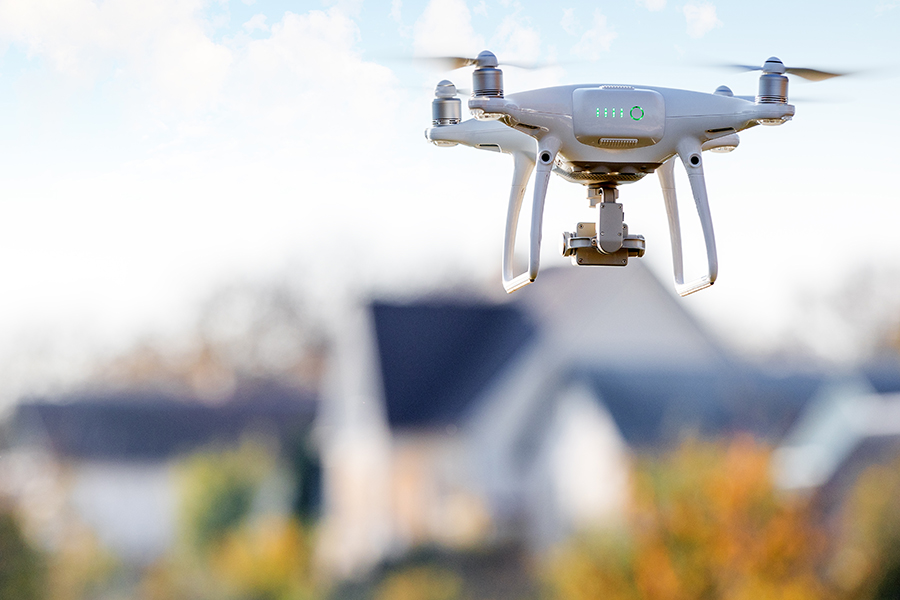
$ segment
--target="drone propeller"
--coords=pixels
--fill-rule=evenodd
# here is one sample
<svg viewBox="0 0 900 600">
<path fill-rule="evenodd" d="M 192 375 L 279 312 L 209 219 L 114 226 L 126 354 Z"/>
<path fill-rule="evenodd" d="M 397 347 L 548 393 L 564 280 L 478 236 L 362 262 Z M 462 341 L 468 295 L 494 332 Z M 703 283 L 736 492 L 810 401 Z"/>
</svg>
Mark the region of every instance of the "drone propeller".
<svg viewBox="0 0 900 600">
<path fill-rule="evenodd" d="M 505 61 L 500 63 L 492 52 L 488 51 L 482 51 L 476 58 L 443 56 L 417 57 L 413 60 L 433 66 L 442 70 L 454 70 L 471 66 L 475 66 L 479 68 L 490 67 L 497 68 L 500 64 L 525 69 L 533 69 L 540 68 L 540 65 L 528 64 Z"/>
<path fill-rule="evenodd" d="M 436 85 L 434 92 L 436 98 L 452 98 L 458 96 L 468 96 L 471 94 L 471 90 L 457 86 L 448 80 L 442 80 Z"/>
<path fill-rule="evenodd" d="M 775 57 L 771 57 L 761 66 L 755 66 L 735 64 L 725 65 L 731 68 L 740 69 L 747 71 L 762 71 L 766 73 L 794 75 L 815 82 L 822 81 L 836 77 L 848 75 L 853 73 L 841 72 L 832 72 L 809 68 L 789 67 L 785 67 L 781 60 Z"/>
</svg>

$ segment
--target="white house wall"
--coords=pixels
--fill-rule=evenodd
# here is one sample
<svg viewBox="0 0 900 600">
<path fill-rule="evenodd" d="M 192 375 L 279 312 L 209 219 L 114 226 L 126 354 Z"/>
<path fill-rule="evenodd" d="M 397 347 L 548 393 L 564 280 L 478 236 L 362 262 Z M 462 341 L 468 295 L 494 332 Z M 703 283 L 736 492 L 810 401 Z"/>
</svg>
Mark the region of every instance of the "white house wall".
<svg viewBox="0 0 900 600">
<path fill-rule="evenodd" d="M 552 506 L 536 506 L 532 513 L 536 523 L 552 511 L 558 515 L 559 529 L 539 541 L 545 547 L 560 540 L 562 536 L 579 531 L 608 527 L 622 520 L 629 496 L 629 484 L 630 462 L 628 450 L 611 417 L 594 394 L 585 386 L 577 384 L 564 390 L 557 400 L 553 424 L 548 433 L 544 450 L 546 457 L 540 462 L 546 470 L 539 479 L 552 490 Z"/>
<path fill-rule="evenodd" d="M 177 488 L 173 466 L 167 463 L 139 464 L 99 461 L 83 461 L 71 466 L 72 477 L 69 498 L 75 513 L 95 534 L 102 545 L 126 561 L 136 563 L 148 563 L 160 557 L 173 546 L 177 532 Z"/>
<path fill-rule="evenodd" d="M 385 416 L 373 323 L 370 312 L 359 304 L 340 311 L 341 321 L 332 328 L 335 334 L 333 350 L 325 379 L 316 431 L 320 443 L 323 471 L 323 513 L 321 529 L 320 558 L 325 569 L 343 577 L 358 575 L 370 568 L 390 552 L 392 544 L 390 525 L 390 502 L 391 440 Z"/>
</svg>

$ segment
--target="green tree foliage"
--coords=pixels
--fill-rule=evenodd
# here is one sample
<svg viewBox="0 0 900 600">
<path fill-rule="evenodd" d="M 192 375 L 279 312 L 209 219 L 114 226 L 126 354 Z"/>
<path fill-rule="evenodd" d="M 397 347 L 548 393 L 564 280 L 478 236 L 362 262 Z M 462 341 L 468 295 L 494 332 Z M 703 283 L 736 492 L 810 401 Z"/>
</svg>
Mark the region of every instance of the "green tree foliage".
<svg viewBox="0 0 900 600">
<path fill-rule="evenodd" d="M 265 477 L 271 473 L 273 460 L 261 445 L 246 441 L 240 448 L 221 451 L 212 450 L 198 453 L 187 458 L 182 466 L 182 524 L 187 540 L 202 552 L 208 550 L 222 539 L 226 533 L 240 525 L 249 513 L 259 487 Z"/>
<path fill-rule="evenodd" d="M 689 442 L 670 454 L 657 459 L 638 460 L 635 471 L 632 508 L 627 525 L 621 532 L 580 536 L 560 550 L 548 572 L 549 596 L 569 600 L 603 598 L 609 600 L 746 600 L 764 598 L 772 600 L 814 600 L 828 597 L 828 590 L 817 575 L 824 556 L 824 537 L 817 533 L 809 506 L 803 501 L 776 497 L 769 475 L 769 451 L 748 439 L 738 439 L 728 444 Z"/>
<path fill-rule="evenodd" d="M 415 566 L 398 571 L 386 577 L 379 585 L 374 594 L 374 600 L 458 600 L 462 599 L 462 579 L 451 571 L 435 566 Z"/>
<path fill-rule="evenodd" d="M 877 464 L 870 467 L 859 477 L 844 506 L 842 534 L 836 546 L 832 571 L 844 597 L 862 600 L 894 600 L 900 597 L 900 455 L 887 464 Z"/>
<path fill-rule="evenodd" d="M 181 598 L 195 600 L 309 600 L 322 597 L 313 570 L 314 533 L 311 527 L 291 514 L 289 505 L 281 511 L 268 511 L 260 507 L 258 499 L 276 472 L 276 459 L 262 444 L 247 442 L 237 449 L 209 450 L 187 457 L 181 467 L 183 544 L 178 550 L 146 572 L 138 593 L 142 600 L 175 600 Z"/>
<path fill-rule="evenodd" d="M 40 553 L 31 547 L 23 536 L 20 528 L 13 514 L 6 510 L 0 510 L 0 600 L 26 600 L 43 598 L 44 566 Z"/>
</svg>

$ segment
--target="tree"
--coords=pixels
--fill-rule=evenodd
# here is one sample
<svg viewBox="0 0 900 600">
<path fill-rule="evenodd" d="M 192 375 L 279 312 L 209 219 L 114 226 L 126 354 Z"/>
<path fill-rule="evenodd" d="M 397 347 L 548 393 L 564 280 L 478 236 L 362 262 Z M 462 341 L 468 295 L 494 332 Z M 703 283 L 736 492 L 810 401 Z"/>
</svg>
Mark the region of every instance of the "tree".
<svg viewBox="0 0 900 600">
<path fill-rule="evenodd" d="M 45 570 L 41 554 L 31 547 L 24 537 L 16 519 L 9 510 L 3 509 L 0 513 L 0 600 L 26 600 L 44 598 L 43 590 Z"/>
<path fill-rule="evenodd" d="M 895 600 L 900 597 L 900 455 L 885 464 L 875 464 L 867 468 L 858 479 L 850 493 L 843 510 L 842 530 L 832 563 L 832 569 L 836 582 L 846 598 L 873 600 Z"/>
<path fill-rule="evenodd" d="M 579 536 L 559 550 L 548 571 L 549 596 L 571 600 L 594 598 L 633 600 L 746 600 L 759 598 L 793 600 L 820 599 L 829 595 L 817 572 L 824 558 L 824 538 L 817 530 L 809 504 L 798 498 L 778 498 L 769 477 L 769 451 L 748 438 L 739 438 L 729 443 L 687 442 L 675 451 L 659 458 L 645 458 L 637 461 L 633 481 L 633 501 L 626 527 L 616 532 L 596 532 Z"/>
<path fill-rule="evenodd" d="M 139 596 L 145 600 L 189 598 L 193 600 L 309 600 L 320 597 L 320 587 L 314 572 L 314 530 L 310 524 L 294 517 L 287 488 L 279 503 L 276 481 L 283 470 L 278 468 L 273 454 L 262 444 L 248 441 L 236 449 L 209 449 L 187 457 L 181 465 L 181 503 L 183 543 L 169 556 L 147 571 L 140 587 Z M 267 496 L 271 505 L 267 508 L 262 496 Z"/>
<path fill-rule="evenodd" d="M 132 387 L 175 387 L 215 399 L 227 397 L 241 380 L 278 380 L 302 388 L 315 389 L 323 372 L 326 346 L 325 335 L 310 313 L 298 290 L 282 281 L 236 283 L 221 287 L 211 293 L 199 309 L 195 322 L 177 339 L 148 339 L 135 344 L 131 349 L 101 365 L 93 378 L 96 384 Z"/>
<path fill-rule="evenodd" d="M 374 595 L 374 600 L 458 600 L 463 597 L 462 592 L 462 579 L 451 571 L 435 566 L 413 566 L 388 575 L 378 586 Z"/>
<path fill-rule="evenodd" d="M 273 466 L 272 458 L 261 445 L 246 441 L 242 446 L 236 449 L 220 451 L 210 450 L 197 453 L 187 458 L 181 466 L 182 483 L 182 527 L 188 542 L 201 552 L 205 552 L 220 542 L 227 532 L 240 526 L 249 514 L 255 497 L 264 478 L 271 473 Z"/>
</svg>

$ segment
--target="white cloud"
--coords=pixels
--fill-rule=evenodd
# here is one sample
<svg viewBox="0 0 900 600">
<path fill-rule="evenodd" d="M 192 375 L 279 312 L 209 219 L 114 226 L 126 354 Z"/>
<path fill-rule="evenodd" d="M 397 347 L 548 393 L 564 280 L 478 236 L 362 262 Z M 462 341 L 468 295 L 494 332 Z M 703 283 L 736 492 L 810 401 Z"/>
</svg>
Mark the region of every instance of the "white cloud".
<svg viewBox="0 0 900 600">
<path fill-rule="evenodd" d="M 221 102 L 227 103 L 227 111 L 263 135 L 275 135 L 282 143 L 305 142 L 311 147 L 343 138 L 351 139 L 364 133 L 374 139 L 371 131 L 380 128 L 385 109 L 390 103 L 390 92 L 393 76 L 388 68 L 362 60 L 356 48 L 359 38 L 359 30 L 355 22 L 336 7 L 326 11 L 312 11 L 303 15 L 286 13 L 282 20 L 272 25 L 269 37 L 249 41 L 234 66 Z M 362 147 L 358 141 L 353 146 Z"/>
<path fill-rule="evenodd" d="M 391 6 L 391 10 L 390 14 L 392 19 L 398 23 L 402 23 L 402 0 L 392 0 Z"/>
<path fill-rule="evenodd" d="M 257 0 L 242 0 L 242 2 L 246 5 L 251 6 L 255 4 Z"/>
<path fill-rule="evenodd" d="M 595 9 L 591 28 L 583 34 L 580 40 L 572 49 L 572 53 L 591 60 L 596 60 L 600 58 L 602 52 L 608 52 L 612 43 L 619 35 L 608 25 L 606 16 L 602 14 L 599 9 Z"/>
<path fill-rule="evenodd" d="M 471 14 L 464 0 L 431 0 L 414 28 L 414 48 L 417 55 L 443 55 L 456 56 L 463 55 L 476 56 L 484 47 L 483 38 L 475 33 L 471 20 Z"/>
<path fill-rule="evenodd" d="M 501 57 L 501 61 L 518 62 L 528 64 L 536 64 L 542 59 L 541 52 L 541 41 L 539 33 L 529 25 L 514 14 L 504 17 L 491 39 L 490 48 Z"/>
<path fill-rule="evenodd" d="M 576 27 L 576 23 L 574 15 L 574 8 L 565 8 L 563 11 L 563 16 L 560 22 L 560 24 L 564 31 L 570 35 L 576 35 L 577 31 Z"/>
<path fill-rule="evenodd" d="M 638 5 L 645 7 L 648 10 L 652 12 L 657 12 L 662 10 L 665 8 L 667 1 L 665 0 L 636 0 Z"/>
<path fill-rule="evenodd" d="M 62 3 L 46 0 L 13 0 L 0 4 L 0 40 L 24 47 L 30 55 L 44 57 L 56 72 L 83 85 L 92 85 L 99 79 L 107 77 L 114 65 L 123 80 L 142 83 L 142 94 L 153 96 L 160 105 L 196 109 L 208 103 L 219 89 L 232 60 L 231 51 L 211 40 L 207 34 L 209 20 L 201 16 L 202 0 L 162 0 L 146 3 L 132 3 L 125 0 L 110 0 L 99 4 L 86 0 L 72 0 Z"/>
<path fill-rule="evenodd" d="M 360 16 L 363 3 L 363 0 L 322 0 L 325 5 L 338 10 L 344 14 L 355 18 Z"/>
<path fill-rule="evenodd" d="M 488 13 L 487 6 L 485 0 L 481 0 L 473 9 L 473 13 L 482 16 L 487 17 Z"/>
<path fill-rule="evenodd" d="M 249 33 L 257 30 L 264 31 L 269 31 L 269 26 L 265 23 L 267 16 L 261 13 L 255 15 L 249 20 L 243 24 L 243 28 Z"/>
<path fill-rule="evenodd" d="M 683 10 L 687 23 L 687 31 L 689 36 L 693 38 L 700 38 L 713 29 L 723 25 L 721 21 L 717 18 L 715 5 L 708 2 L 690 2 L 684 6 Z"/>
</svg>

